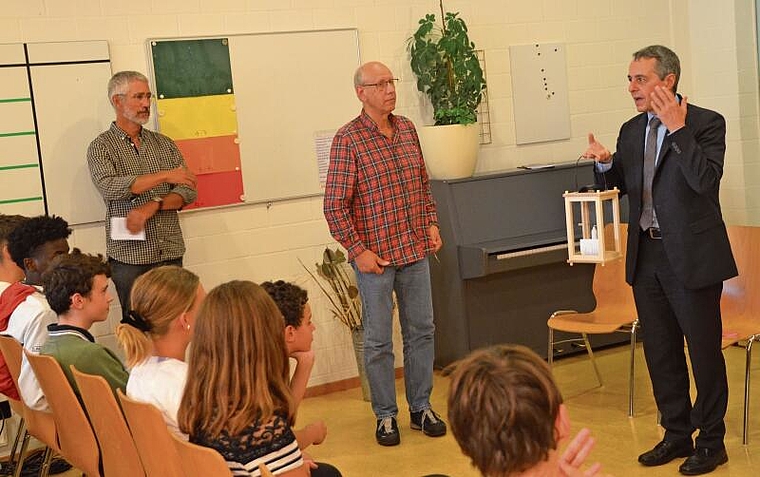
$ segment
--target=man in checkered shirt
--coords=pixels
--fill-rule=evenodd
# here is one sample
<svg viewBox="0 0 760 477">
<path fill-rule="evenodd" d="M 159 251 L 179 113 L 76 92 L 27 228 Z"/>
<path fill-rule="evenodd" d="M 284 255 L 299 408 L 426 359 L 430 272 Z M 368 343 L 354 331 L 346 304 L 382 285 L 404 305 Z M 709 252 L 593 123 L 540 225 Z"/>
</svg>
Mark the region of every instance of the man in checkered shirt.
<svg viewBox="0 0 760 477">
<path fill-rule="evenodd" d="M 93 140 L 88 149 L 87 160 L 93 182 L 100 192 L 106 205 L 106 246 L 112 273 L 124 316 L 129 312 L 129 296 L 133 282 L 140 275 L 153 268 L 164 265 L 181 265 L 185 249 L 177 211 L 196 199 L 196 177 L 186 166 L 183 158 L 175 143 L 166 136 L 143 128 L 149 119 L 152 96 L 147 78 L 139 72 L 123 71 L 113 75 L 108 84 L 108 96 L 116 114 L 116 119 L 109 129 Z M 117 221 L 122 221 L 131 233 L 145 232 L 145 240 L 126 240 L 112 237 L 112 228 Z"/>
<path fill-rule="evenodd" d="M 435 208 L 416 131 L 411 121 L 404 117 L 393 115 L 396 98 L 395 78 L 386 66 L 376 61 L 360 66 L 354 77 L 355 91 L 363 106 L 361 114 L 337 131 L 332 144 L 324 201 L 324 212 L 332 235 L 346 250 L 356 274 L 363 308 L 365 366 L 371 390 L 373 412 L 376 416 L 375 438 L 380 445 L 399 445 L 392 333 L 393 292 L 396 292 L 404 344 L 404 376 L 412 430 L 420 430 L 427 436 L 443 436 L 447 426 L 432 409 L 429 399 L 432 388 L 434 352 L 434 329 L 428 255 L 437 252 L 442 245 Z"/>
</svg>

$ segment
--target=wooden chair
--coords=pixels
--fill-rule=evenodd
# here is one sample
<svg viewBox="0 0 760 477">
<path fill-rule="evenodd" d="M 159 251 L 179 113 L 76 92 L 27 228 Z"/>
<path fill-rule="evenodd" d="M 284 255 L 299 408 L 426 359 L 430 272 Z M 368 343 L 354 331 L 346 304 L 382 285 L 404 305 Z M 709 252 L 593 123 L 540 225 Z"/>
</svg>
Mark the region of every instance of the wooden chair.
<svg viewBox="0 0 760 477">
<path fill-rule="evenodd" d="M 103 464 L 103 473 L 109 477 L 129 477 L 146 476 L 132 437 L 120 408 L 107 381 L 101 376 L 82 373 L 72 365 L 71 370 L 76 382 L 90 421 L 100 446 Z"/>
<path fill-rule="evenodd" d="M 65 458 L 88 476 L 101 476 L 99 467 L 100 453 L 92 427 L 70 384 L 66 378 L 59 364 L 53 357 L 31 353 L 27 350 L 23 350 L 35 374 L 53 412 L 61 451 Z"/>
<path fill-rule="evenodd" d="M 54 419 L 51 413 L 35 410 L 28 407 L 22 399 L 18 403 L 24 418 L 26 430 L 19 453 L 19 459 L 13 477 L 20 477 L 23 464 L 23 457 L 26 453 L 31 435 L 36 438 L 47 446 L 40 471 L 40 477 L 47 477 L 53 453 L 60 453 Z M 3 355 L 14 382 L 18 390 L 18 380 L 20 373 L 23 349 L 20 343 L 14 337 L 0 335 L 0 351 Z"/>
<path fill-rule="evenodd" d="M 9 453 L 8 460 L 8 465 L 18 466 L 19 470 L 23 466 L 25 449 L 18 455 L 18 462 L 16 462 L 16 454 L 19 444 L 23 438 L 28 440 L 28 433 L 26 430 L 24 412 L 24 403 L 20 400 L 14 399 L 9 396 L 5 396 L 13 412 L 20 417 L 19 424 L 14 438 L 14 442 Z M 0 353 L 2 355 L 17 390 L 18 388 L 18 374 L 20 373 L 20 356 L 18 356 L 19 362 L 14 364 L 7 364 L 6 354 L 0 346 Z M 14 337 L 6 336 L 1 337 L 6 340 L 10 339 L 15 341 Z M 10 350 L 8 358 L 14 358 Z M 13 366 L 16 366 L 16 373 L 14 376 Z"/>
<path fill-rule="evenodd" d="M 636 336 L 638 320 L 631 287 L 625 282 L 625 258 L 616 261 L 596 265 L 593 283 L 593 290 L 596 300 L 596 307 L 590 313 L 580 313 L 574 310 L 559 310 L 552 313 L 547 323 L 549 330 L 548 362 L 552 366 L 554 345 L 571 341 L 581 341 L 590 357 L 599 385 L 603 385 L 602 378 L 594 358 L 593 352 L 588 339 L 588 334 L 603 334 L 615 332 L 624 332 L 630 334 L 629 398 L 628 417 L 634 417 L 634 379 Z M 574 338 L 555 341 L 554 331 L 581 334 L 581 339 Z M 627 224 L 621 224 L 620 236 L 627 237 Z M 605 231 L 611 241 L 613 233 L 612 225 L 608 225 Z M 626 245 L 624 240 L 621 247 L 623 257 L 625 257 Z"/>
<path fill-rule="evenodd" d="M 125 417 L 128 424 L 147 477 L 183 477 L 193 475 L 205 475 L 201 473 L 186 474 L 183 469 L 182 460 L 161 413 L 156 407 L 148 403 L 136 401 L 126 396 L 121 390 L 116 390 Z"/>
<path fill-rule="evenodd" d="M 738 276 L 724 282 L 721 300 L 721 307 L 723 330 L 723 336 L 722 345 L 724 349 L 743 342 L 746 356 L 745 365 L 745 379 L 743 425 L 743 444 L 748 445 L 749 403 L 751 353 L 753 343 L 760 338 L 760 227 L 740 226 L 728 226 L 728 233 L 732 250 L 739 272 Z"/>
<path fill-rule="evenodd" d="M 232 475 L 223 457 L 216 451 L 210 448 L 197 445 L 181 439 L 173 433 L 170 433 L 180 458 L 183 469 L 186 476 L 197 475 L 201 475 L 211 477 L 228 477 Z"/>
</svg>

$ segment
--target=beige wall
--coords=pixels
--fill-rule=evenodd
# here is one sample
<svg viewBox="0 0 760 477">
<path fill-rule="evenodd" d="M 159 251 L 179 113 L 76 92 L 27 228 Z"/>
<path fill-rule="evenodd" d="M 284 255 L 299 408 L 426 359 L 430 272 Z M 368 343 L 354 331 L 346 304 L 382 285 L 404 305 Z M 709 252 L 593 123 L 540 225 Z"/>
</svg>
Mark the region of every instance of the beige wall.
<svg viewBox="0 0 760 477">
<path fill-rule="evenodd" d="M 574 160 L 584 148 L 587 132 L 594 131 L 602 142 L 613 148 L 619 125 L 636 112 L 626 91 L 626 72 L 631 52 L 645 45 L 660 42 L 675 48 L 685 64 L 681 90 L 692 102 L 720 110 L 728 121 L 728 148 L 722 197 L 728 222 L 760 223 L 757 82 L 753 0 L 734 0 L 718 4 L 710 0 L 631 1 L 613 0 L 448 0 L 446 9 L 460 12 L 468 22 L 473 41 L 486 52 L 493 142 L 481 150 L 478 171 L 494 171 L 513 167 L 521 163 Z M 429 123 L 406 61 L 405 42 L 424 13 L 437 11 L 437 0 L 188 0 L 4 0 L 0 18 L 0 42 L 21 42 L 105 39 L 109 42 L 113 69 L 147 70 L 145 38 L 154 37 L 232 34 L 264 31 L 358 27 L 362 60 L 383 60 L 400 76 L 398 111 L 421 124 Z M 332 319 L 316 287 L 309 283 L 297 259 L 311 265 L 318 260 L 325 245 L 332 243 L 321 213 L 321 198 L 314 198 L 209 211 L 196 211 L 181 215 L 188 246 L 186 265 L 201 276 L 207 289 L 232 278 L 261 280 L 277 278 L 291 279 L 309 288 L 318 330 L 315 343 L 318 358 L 310 384 L 315 385 L 355 376 L 356 370 L 347 332 Z M 563 41 L 567 46 L 572 136 L 570 140 L 516 147 L 515 143 L 508 48 L 510 44 Z M 102 223 L 76 228 L 71 242 L 87 251 L 104 251 Z M 112 343 L 111 327 L 118 321 L 116 308 L 109 322 L 95 330 L 101 339 Z M 310 86 L 304 86 L 305 95 L 315 90 Z"/>
</svg>

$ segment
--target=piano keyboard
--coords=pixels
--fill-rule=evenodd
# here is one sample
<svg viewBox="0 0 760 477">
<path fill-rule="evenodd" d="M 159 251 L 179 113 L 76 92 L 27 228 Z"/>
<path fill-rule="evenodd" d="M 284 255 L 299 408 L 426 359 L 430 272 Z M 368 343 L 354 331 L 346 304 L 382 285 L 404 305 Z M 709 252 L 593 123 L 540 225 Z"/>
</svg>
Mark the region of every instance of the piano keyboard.
<svg viewBox="0 0 760 477">
<path fill-rule="evenodd" d="M 531 255 L 561 250 L 567 250 L 568 244 L 567 243 L 560 244 L 542 247 L 534 248 L 527 249 L 513 252 L 504 253 L 496 255 L 496 260 L 502 260 Z"/>
</svg>

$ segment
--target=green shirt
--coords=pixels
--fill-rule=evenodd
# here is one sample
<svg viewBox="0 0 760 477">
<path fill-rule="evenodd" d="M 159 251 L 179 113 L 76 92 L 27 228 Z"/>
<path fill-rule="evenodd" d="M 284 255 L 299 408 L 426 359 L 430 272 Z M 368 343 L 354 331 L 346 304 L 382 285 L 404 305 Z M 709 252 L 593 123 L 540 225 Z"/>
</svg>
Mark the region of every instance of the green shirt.
<svg viewBox="0 0 760 477">
<path fill-rule="evenodd" d="M 49 324 L 48 329 L 48 339 L 39 353 L 54 357 L 59 363 L 65 375 L 78 397 L 79 391 L 69 365 L 74 365 L 78 370 L 84 373 L 102 376 L 108 383 L 115 394 L 117 387 L 125 392 L 129 375 L 118 357 L 109 349 L 94 342 L 92 335 L 86 330 L 69 325 Z"/>
</svg>

